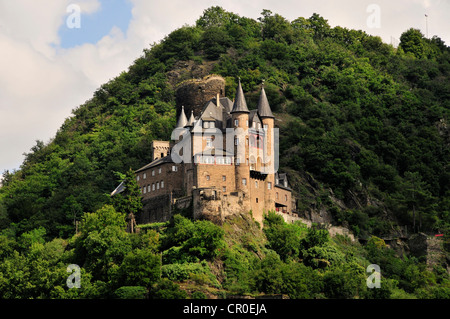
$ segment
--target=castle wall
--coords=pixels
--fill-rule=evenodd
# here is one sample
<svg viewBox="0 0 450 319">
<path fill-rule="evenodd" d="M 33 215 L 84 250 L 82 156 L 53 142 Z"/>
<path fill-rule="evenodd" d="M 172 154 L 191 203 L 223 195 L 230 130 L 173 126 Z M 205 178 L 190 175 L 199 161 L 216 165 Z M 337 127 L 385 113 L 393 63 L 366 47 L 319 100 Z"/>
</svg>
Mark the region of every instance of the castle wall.
<svg viewBox="0 0 450 319">
<path fill-rule="evenodd" d="M 227 216 L 231 216 L 239 213 L 245 211 L 245 207 L 248 207 L 248 198 L 246 199 L 242 192 L 232 192 L 228 194 L 224 194 L 220 191 L 213 188 L 198 188 L 193 191 L 193 197 L 194 219 L 204 219 L 209 220 L 217 224 L 221 225 Z"/>
<path fill-rule="evenodd" d="M 254 178 L 250 178 L 250 186 L 249 184 L 250 191 L 250 199 L 252 214 L 256 221 L 262 223 L 264 213 L 267 213 L 270 208 L 265 206 L 265 194 L 267 190 L 267 186 L 266 181 Z"/>
<path fill-rule="evenodd" d="M 195 167 L 197 179 L 196 187 L 200 188 L 209 187 L 214 187 L 218 190 L 225 194 L 235 191 L 234 165 L 218 165 L 200 164 L 196 164 Z M 224 191 L 224 187 L 226 188 Z"/>
<path fill-rule="evenodd" d="M 144 201 L 145 200 L 162 195 L 166 195 L 172 193 L 173 196 L 177 196 L 184 195 L 184 170 L 180 164 L 168 163 L 163 163 L 163 164 L 141 171 L 136 175 L 139 177 L 138 184 L 141 190 Z M 173 166 L 177 167 L 175 172 L 173 170 Z"/>
<path fill-rule="evenodd" d="M 287 207 L 279 207 L 279 211 L 285 210 L 288 212 L 292 212 L 292 196 L 291 191 L 281 187 L 275 186 L 274 190 L 275 192 L 275 199 L 274 199 L 276 204 L 284 205 Z"/>
<path fill-rule="evenodd" d="M 168 221 L 171 216 L 171 210 L 170 195 L 168 194 L 161 195 L 146 199 L 143 200 L 143 208 L 142 213 L 138 215 L 136 219 L 138 224 L 142 224 Z"/>
</svg>

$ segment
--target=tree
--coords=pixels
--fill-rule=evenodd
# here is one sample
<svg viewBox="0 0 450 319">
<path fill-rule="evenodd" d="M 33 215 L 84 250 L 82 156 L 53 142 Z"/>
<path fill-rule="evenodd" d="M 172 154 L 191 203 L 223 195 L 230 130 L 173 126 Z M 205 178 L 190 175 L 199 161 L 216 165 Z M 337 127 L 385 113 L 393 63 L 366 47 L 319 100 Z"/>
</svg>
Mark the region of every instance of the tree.
<svg viewBox="0 0 450 319">
<path fill-rule="evenodd" d="M 421 176 L 418 172 L 405 172 L 403 179 L 399 186 L 399 192 L 394 195 L 399 201 L 403 202 L 407 211 L 412 211 L 412 224 L 413 232 L 420 231 L 422 228 L 422 218 L 425 210 L 427 210 L 429 214 L 433 214 L 433 209 L 432 204 L 436 201 L 428 189 L 429 185 L 425 182 L 423 180 Z M 418 214 L 418 223 L 420 224 L 416 225 L 416 219 Z"/>
<path fill-rule="evenodd" d="M 113 204 L 116 210 L 128 216 L 130 214 L 136 215 L 141 212 L 143 206 L 141 193 L 138 185 L 136 180 L 136 176 L 133 170 L 130 168 L 125 175 L 119 173 L 120 180 L 122 181 L 124 189 L 121 193 L 117 194 L 112 197 Z"/>
<path fill-rule="evenodd" d="M 219 6 L 214 6 L 204 10 L 203 15 L 196 21 L 196 25 L 207 29 L 211 27 L 220 27 L 224 26 L 229 23 L 229 22 L 232 17 L 234 18 L 238 17 L 236 15 L 228 12 Z"/>
<path fill-rule="evenodd" d="M 420 30 L 411 28 L 403 33 L 400 38 L 400 42 L 399 46 L 402 48 L 405 53 L 410 53 L 417 58 L 425 58 L 425 52 L 424 37 Z"/>
<path fill-rule="evenodd" d="M 125 286 L 138 286 L 149 287 L 158 281 L 161 275 L 161 255 L 153 253 L 150 249 L 135 249 L 126 255 L 118 271 L 118 278 L 119 276 L 118 284 Z"/>
</svg>

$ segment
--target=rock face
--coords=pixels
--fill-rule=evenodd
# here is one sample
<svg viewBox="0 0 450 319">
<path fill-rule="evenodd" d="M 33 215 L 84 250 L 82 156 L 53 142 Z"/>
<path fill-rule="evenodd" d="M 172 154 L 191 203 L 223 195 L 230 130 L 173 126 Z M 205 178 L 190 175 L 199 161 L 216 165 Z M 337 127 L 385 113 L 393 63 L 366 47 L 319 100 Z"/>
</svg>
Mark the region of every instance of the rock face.
<svg viewBox="0 0 450 319">
<path fill-rule="evenodd" d="M 440 265 L 445 268 L 449 269 L 443 247 L 443 242 L 441 238 L 435 237 L 430 237 L 423 233 L 419 233 L 411 236 L 409 239 L 408 243 L 411 254 L 417 257 L 426 257 L 427 268 L 432 269 L 436 265 Z"/>
<path fill-rule="evenodd" d="M 198 116 L 202 112 L 205 102 L 217 97 L 217 93 L 221 97 L 225 97 L 225 80 L 223 77 L 216 75 L 212 75 L 199 79 L 187 80 L 179 84 L 176 90 L 177 119 L 178 117 L 182 106 L 184 106 L 186 116 L 189 117 L 193 109 L 194 112 L 194 116 Z"/>
</svg>

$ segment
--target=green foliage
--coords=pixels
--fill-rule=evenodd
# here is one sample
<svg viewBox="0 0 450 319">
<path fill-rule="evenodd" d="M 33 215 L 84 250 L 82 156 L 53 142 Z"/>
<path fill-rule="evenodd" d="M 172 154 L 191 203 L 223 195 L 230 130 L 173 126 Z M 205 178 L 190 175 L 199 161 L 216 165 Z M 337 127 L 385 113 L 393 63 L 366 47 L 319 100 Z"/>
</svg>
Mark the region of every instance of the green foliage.
<svg viewBox="0 0 450 319">
<path fill-rule="evenodd" d="M 166 278 L 163 278 L 155 285 L 149 290 L 150 299 L 183 299 L 187 298 L 187 293 L 183 290 L 181 290 L 179 286 L 173 282 Z"/>
<path fill-rule="evenodd" d="M 173 219 L 173 226 L 167 230 L 167 234 L 164 238 L 163 248 L 169 248 L 163 257 L 165 263 L 188 262 L 193 262 L 204 259 L 210 259 L 216 257 L 225 246 L 224 239 L 224 233 L 223 229 L 209 221 L 199 220 L 193 222 L 187 218 L 180 215 L 175 215 Z"/>
<path fill-rule="evenodd" d="M 118 275 L 120 284 L 126 286 L 141 286 L 148 287 L 157 281 L 161 275 L 161 257 L 158 255 L 147 249 L 137 249 L 128 253 L 123 260 L 118 270 Z"/>
<path fill-rule="evenodd" d="M 145 287 L 137 286 L 125 286 L 118 288 L 115 292 L 116 298 L 121 299 L 145 299 L 146 293 L 147 295 L 147 290 Z"/>
<path fill-rule="evenodd" d="M 270 212 L 265 216 L 264 223 L 264 231 L 268 241 L 269 248 L 277 252 L 281 259 L 285 261 L 289 260 L 289 259 L 298 257 L 300 251 L 302 247 L 301 239 L 306 232 L 306 226 L 299 224 L 286 224 L 281 216 L 274 212 Z"/>
<path fill-rule="evenodd" d="M 210 270 L 208 266 L 205 262 L 200 263 L 193 263 L 175 264 L 171 264 L 163 265 L 161 270 L 162 274 L 160 275 L 164 278 L 167 278 L 173 281 L 182 281 L 186 280 L 190 278 L 192 274 L 210 274 Z"/>
<path fill-rule="evenodd" d="M 117 211 L 123 213 L 127 216 L 130 214 L 138 215 L 141 211 L 143 206 L 142 197 L 140 193 L 139 187 L 137 183 L 135 174 L 133 170 L 129 169 L 125 175 L 119 174 L 125 188 L 123 192 L 113 196 L 112 200 L 114 206 Z"/>
</svg>

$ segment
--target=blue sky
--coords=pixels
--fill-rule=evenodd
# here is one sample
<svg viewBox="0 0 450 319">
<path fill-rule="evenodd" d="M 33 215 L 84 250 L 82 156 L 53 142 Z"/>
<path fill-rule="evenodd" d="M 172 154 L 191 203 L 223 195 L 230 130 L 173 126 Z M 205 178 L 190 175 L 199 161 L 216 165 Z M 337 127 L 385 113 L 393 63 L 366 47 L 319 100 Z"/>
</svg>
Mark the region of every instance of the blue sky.
<svg viewBox="0 0 450 319">
<path fill-rule="evenodd" d="M 81 28 L 69 28 L 66 23 L 62 24 L 58 32 L 58 34 L 61 40 L 60 47 L 66 49 L 87 43 L 95 44 L 111 31 L 111 29 L 115 26 L 122 30 L 125 34 L 127 30 L 132 17 L 131 11 L 132 9 L 132 3 L 128 0 L 98 0 L 101 4 L 99 10 L 93 13 L 89 14 L 81 12 Z M 67 13 L 64 22 L 69 17 L 71 13 Z"/>
</svg>

